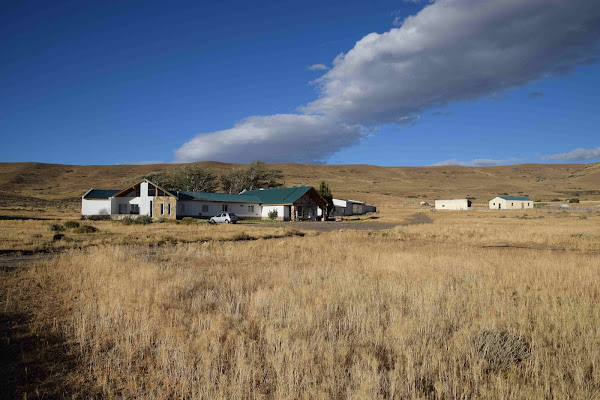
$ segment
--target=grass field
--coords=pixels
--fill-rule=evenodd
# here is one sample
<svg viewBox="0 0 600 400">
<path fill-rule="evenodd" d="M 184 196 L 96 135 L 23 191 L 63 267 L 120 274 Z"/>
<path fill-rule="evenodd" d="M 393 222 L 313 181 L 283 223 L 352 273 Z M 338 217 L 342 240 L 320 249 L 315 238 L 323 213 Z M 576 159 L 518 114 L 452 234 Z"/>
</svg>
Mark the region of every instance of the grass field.
<svg viewBox="0 0 600 400">
<path fill-rule="evenodd" d="M 71 214 L 49 220 L 0 221 L 1 251 L 36 250 L 35 238 L 61 254 L 54 258 L 42 258 L 26 266 L 4 269 L 0 300 L 1 319 L 11 327 L 4 334 L 10 341 L 4 352 L 15 359 L 4 366 L 18 376 L 10 388 L 17 397 L 43 397 L 259 399 L 268 398 L 404 398 L 427 399 L 458 398 L 596 398 L 600 393 L 600 213 L 568 212 L 541 210 L 445 212 L 420 211 L 418 207 L 390 202 L 380 204 L 379 219 L 348 222 L 343 229 L 324 232 L 284 224 L 220 226 L 174 224 L 128 225 L 106 221 L 85 222 L 99 229 L 94 233 L 74 233 L 72 228 L 60 232 L 67 238 L 52 242 L 49 226 L 74 218 Z M 395 228 L 379 230 L 352 230 L 352 224 L 398 223 Z"/>
</svg>

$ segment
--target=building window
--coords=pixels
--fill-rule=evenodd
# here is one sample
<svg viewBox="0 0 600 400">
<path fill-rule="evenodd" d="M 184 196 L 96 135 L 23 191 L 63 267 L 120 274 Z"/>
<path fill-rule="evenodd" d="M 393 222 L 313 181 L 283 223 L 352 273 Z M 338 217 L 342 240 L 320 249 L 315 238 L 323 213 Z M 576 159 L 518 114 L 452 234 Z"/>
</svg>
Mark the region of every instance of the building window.
<svg viewBox="0 0 600 400">
<path fill-rule="evenodd" d="M 511 203 L 511 206 L 514 206 L 514 203 Z"/>
<path fill-rule="evenodd" d="M 156 189 L 154 185 L 150 184 L 148 184 L 148 196 L 153 197 L 156 195 Z"/>
<path fill-rule="evenodd" d="M 248 212 L 253 213 L 254 213 L 254 207 L 253 205 L 249 205 L 248 208 Z"/>
<path fill-rule="evenodd" d="M 171 204 L 168 204 L 168 215 L 171 215 Z"/>
<path fill-rule="evenodd" d="M 223 204 L 222 206 L 222 210 L 223 212 L 227 212 L 228 210 L 228 206 L 227 204 Z"/>
<path fill-rule="evenodd" d="M 127 214 L 127 204 L 119 204 L 119 214 Z"/>
<path fill-rule="evenodd" d="M 139 214 L 139 205 L 135 204 L 131 204 L 130 206 L 131 212 L 131 214 Z"/>
<path fill-rule="evenodd" d="M 164 215 L 164 204 L 160 204 L 160 214 L 163 215 Z"/>
<path fill-rule="evenodd" d="M 209 210 L 209 206 L 207 205 L 202 205 L 202 212 L 208 212 Z"/>
<path fill-rule="evenodd" d="M 530 203 L 527 203 L 528 206 L 530 206 Z"/>
</svg>

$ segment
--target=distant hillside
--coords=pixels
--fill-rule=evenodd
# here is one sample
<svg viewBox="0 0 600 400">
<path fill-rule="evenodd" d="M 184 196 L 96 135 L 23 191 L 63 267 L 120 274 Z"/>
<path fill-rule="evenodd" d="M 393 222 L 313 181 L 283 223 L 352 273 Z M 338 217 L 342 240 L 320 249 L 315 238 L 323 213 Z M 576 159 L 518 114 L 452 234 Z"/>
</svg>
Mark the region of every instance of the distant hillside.
<svg viewBox="0 0 600 400">
<path fill-rule="evenodd" d="M 474 197 L 476 202 L 484 202 L 499 194 L 526 195 L 535 200 L 565 199 L 575 197 L 585 200 L 600 200 L 600 163 L 590 164 L 531 164 L 491 167 L 468 167 L 454 166 L 432 167 L 382 167 L 370 165 L 311 165 L 286 163 L 269 165 L 283 170 L 286 186 L 298 184 L 318 185 L 324 179 L 330 186 L 334 195 L 375 202 L 381 195 L 423 199 Z M 143 174 L 178 167 L 172 164 L 88 166 L 30 163 L 0 163 L 0 192 L 4 201 L 0 205 L 4 207 L 14 201 L 34 202 L 73 203 L 89 188 L 119 189 L 133 183 Z M 214 162 L 199 162 L 200 166 L 212 169 L 217 174 L 221 174 L 237 165 Z"/>
</svg>

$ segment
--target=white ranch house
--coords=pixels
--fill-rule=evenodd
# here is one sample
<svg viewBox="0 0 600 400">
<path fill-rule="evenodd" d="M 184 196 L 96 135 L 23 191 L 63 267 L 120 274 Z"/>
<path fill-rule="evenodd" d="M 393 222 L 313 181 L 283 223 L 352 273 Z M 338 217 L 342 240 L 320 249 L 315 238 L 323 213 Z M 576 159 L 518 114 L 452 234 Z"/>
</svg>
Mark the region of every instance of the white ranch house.
<svg viewBox="0 0 600 400">
<path fill-rule="evenodd" d="M 267 219 L 270 211 L 277 211 L 277 220 L 314 220 L 323 219 L 321 210 L 326 210 L 328 203 L 313 187 L 309 186 L 244 191 L 239 194 L 233 194 L 166 190 L 145 179 L 123 190 L 90 189 L 82 197 L 82 216 L 109 216 L 113 218 L 142 215 L 157 219 L 163 218 L 174 219 L 186 217 L 209 218 L 223 212 L 231 212 L 243 218 Z"/>
<path fill-rule="evenodd" d="M 526 197 L 504 196 L 499 196 L 489 201 L 489 209 L 526 209 L 533 208 L 534 202 L 530 199 Z"/>
</svg>

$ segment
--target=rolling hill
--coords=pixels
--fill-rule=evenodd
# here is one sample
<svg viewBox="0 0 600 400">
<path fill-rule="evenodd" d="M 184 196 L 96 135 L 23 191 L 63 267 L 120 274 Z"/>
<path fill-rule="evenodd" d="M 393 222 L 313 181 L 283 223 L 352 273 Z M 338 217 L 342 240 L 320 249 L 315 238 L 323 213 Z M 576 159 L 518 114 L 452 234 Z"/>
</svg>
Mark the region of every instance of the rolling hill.
<svg viewBox="0 0 600 400">
<path fill-rule="evenodd" d="M 459 198 L 470 197 L 481 203 L 499 194 L 525 195 L 537 200 L 565 199 L 575 197 L 585 200 L 600 200 L 600 163 L 590 164 L 530 164 L 489 167 L 442 166 L 438 167 L 383 167 L 371 165 L 313 165 L 286 163 L 269 165 L 283 170 L 285 185 L 307 184 L 317 186 L 323 179 L 327 182 L 336 196 L 352 198 L 377 203 L 384 196 L 432 200 L 438 198 Z M 81 195 L 90 188 L 122 188 L 135 182 L 142 174 L 179 167 L 173 164 L 137 165 L 113 165 L 89 166 L 32 163 L 0 163 L 0 207 L 5 208 L 17 203 L 23 206 L 31 207 L 51 204 L 76 208 Z M 215 162 L 198 162 L 200 166 L 211 169 L 218 175 L 238 165 Z"/>
</svg>

